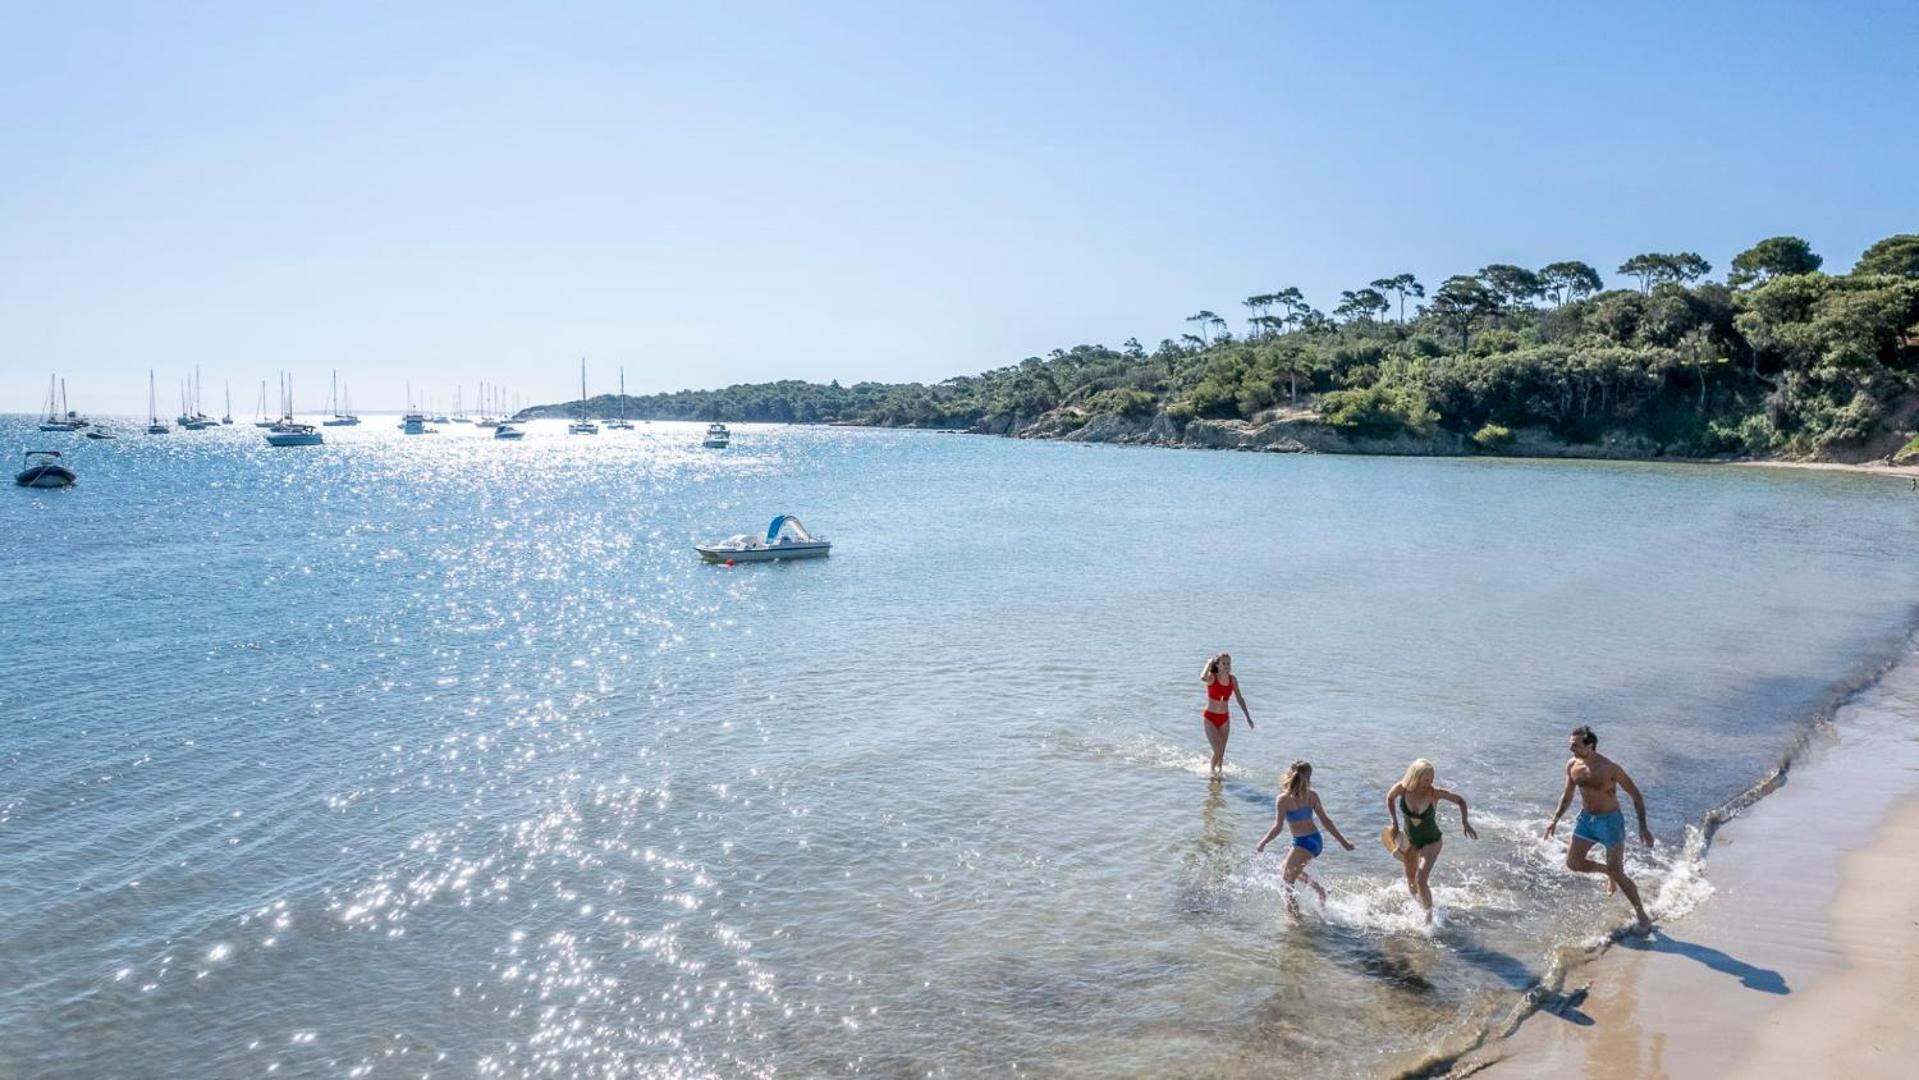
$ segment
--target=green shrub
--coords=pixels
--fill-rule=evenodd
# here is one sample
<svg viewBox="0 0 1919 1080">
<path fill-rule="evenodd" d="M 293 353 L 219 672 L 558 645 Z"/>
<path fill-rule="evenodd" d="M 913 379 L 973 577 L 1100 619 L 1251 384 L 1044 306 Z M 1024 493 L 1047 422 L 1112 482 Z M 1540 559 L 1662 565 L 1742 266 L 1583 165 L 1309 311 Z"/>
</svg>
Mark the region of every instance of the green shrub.
<svg viewBox="0 0 1919 1080">
<path fill-rule="evenodd" d="M 1158 408 L 1158 398 L 1154 394 L 1137 389 L 1117 388 L 1102 392 L 1093 399 L 1092 404 L 1096 412 L 1116 414 L 1128 417 L 1143 417 L 1152 415 Z"/>
<path fill-rule="evenodd" d="M 1515 436 L 1510 428 L 1496 424 L 1488 423 L 1479 428 L 1472 437 L 1472 441 L 1480 450 L 1488 452 L 1500 452 L 1510 448 L 1515 442 Z"/>
<path fill-rule="evenodd" d="M 1423 394 L 1416 390 L 1399 386 L 1377 385 L 1361 389 L 1330 391 L 1320 397 L 1322 418 L 1329 425 L 1361 438 L 1389 438 L 1404 432 L 1422 434 L 1429 431 L 1436 419 Z"/>
</svg>

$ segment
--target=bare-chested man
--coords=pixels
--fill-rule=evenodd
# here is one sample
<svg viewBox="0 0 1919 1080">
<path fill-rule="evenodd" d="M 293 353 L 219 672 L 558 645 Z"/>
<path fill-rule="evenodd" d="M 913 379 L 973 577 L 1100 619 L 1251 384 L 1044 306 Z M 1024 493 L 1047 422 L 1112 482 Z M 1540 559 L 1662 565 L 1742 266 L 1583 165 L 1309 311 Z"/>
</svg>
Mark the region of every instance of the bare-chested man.
<svg viewBox="0 0 1919 1080">
<path fill-rule="evenodd" d="M 1570 733 L 1569 748 L 1572 756 L 1566 767 L 1566 783 L 1556 811 L 1544 834 L 1552 838 L 1577 789 L 1582 801 L 1565 864 L 1576 872 L 1604 874 L 1609 880 L 1608 893 L 1615 885 L 1631 903 L 1638 920 L 1636 929 L 1643 932 L 1652 926 L 1634 883 L 1623 870 L 1625 823 L 1617 792 L 1623 788 L 1634 803 L 1641 839 L 1649 848 L 1656 842 L 1647 825 L 1643 797 L 1629 776 L 1618 764 L 1597 752 L 1597 737 L 1590 727 L 1582 726 Z M 1598 863 L 1587 856 L 1595 843 L 1605 848 L 1605 863 Z"/>
</svg>

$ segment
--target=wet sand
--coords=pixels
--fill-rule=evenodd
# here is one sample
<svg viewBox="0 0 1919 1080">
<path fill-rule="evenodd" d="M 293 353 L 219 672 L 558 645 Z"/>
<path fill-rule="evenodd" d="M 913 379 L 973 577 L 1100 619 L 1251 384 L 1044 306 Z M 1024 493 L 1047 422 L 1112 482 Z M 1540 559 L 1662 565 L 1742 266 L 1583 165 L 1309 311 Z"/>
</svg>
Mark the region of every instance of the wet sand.
<svg viewBox="0 0 1919 1080">
<path fill-rule="evenodd" d="M 1846 1075 L 1851 1080 L 1908 1074 L 1919 1047 L 1919 667 L 1910 660 L 1838 712 L 1833 724 L 1792 769 L 1784 786 L 1720 828 L 1705 864 L 1715 894 L 1690 914 L 1662 926 L 1648 939 L 1624 939 L 1570 975 L 1555 1007 L 1529 1016 L 1515 1033 L 1465 1057 L 1454 1072 L 1494 1076 L 1575 1075 L 1593 1078 Z"/>
<path fill-rule="evenodd" d="M 1739 467 L 1778 468 L 1823 471 L 1842 471 L 1890 477 L 1919 478 L 1919 465 L 1888 465 L 1880 462 L 1855 464 L 1834 462 L 1759 460 L 1730 462 Z"/>
<path fill-rule="evenodd" d="M 1832 908 L 1832 937 L 1841 945 L 1849 966 L 1768 1017 L 1735 1076 L 1757 1077 L 1841 1074 L 1854 1078 L 1912 1075 L 1919 1053 L 1919 919 L 1919 801 L 1908 801 L 1894 814 L 1872 846 L 1846 856 L 1842 888 Z"/>
</svg>

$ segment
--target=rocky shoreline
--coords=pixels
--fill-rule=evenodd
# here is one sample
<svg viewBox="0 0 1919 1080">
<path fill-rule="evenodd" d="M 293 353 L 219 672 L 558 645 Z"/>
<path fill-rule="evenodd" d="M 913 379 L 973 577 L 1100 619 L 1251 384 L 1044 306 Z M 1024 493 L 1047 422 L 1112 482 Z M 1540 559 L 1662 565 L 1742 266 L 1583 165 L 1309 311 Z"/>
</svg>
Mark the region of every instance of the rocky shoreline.
<svg viewBox="0 0 1919 1080">
<path fill-rule="evenodd" d="M 1690 455 L 1637 433 L 1611 431 L 1596 442 L 1571 443 L 1542 428 L 1518 428 L 1498 449 L 1486 449 L 1465 436 L 1439 429 L 1423 436 L 1404 433 L 1388 438 L 1367 438 L 1349 434 L 1305 409 L 1272 410 L 1251 420 L 1194 419 L 1181 424 L 1162 411 L 1149 417 L 1106 414 L 1090 417 L 1055 411 L 1035 417 L 1004 415 L 986 417 L 966 429 L 964 433 L 1053 441 L 1276 453 L 1638 460 L 1785 466 L 1853 470 L 1903 476 L 1919 475 L 1919 451 L 1898 452 L 1899 441 L 1859 448 L 1853 454 L 1817 459 L 1756 458 L 1738 455 L 1703 457 Z"/>
<path fill-rule="evenodd" d="M 1613 460 L 1647 460 L 1843 469 L 1907 476 L 1919 474 L 1919 451 L 1903 448 L 1904 432 L 1892 432 L 1846 453 L 1813 458 L 1772 458 L 1741 455 L 1697 456 L 1634 432 L 1610 431 L 1594 442 L 1570 442 L 1543 428 L 1515 428 L 1495 449 L 1483 446 L 1466 436 L 1439 428 L 1420 435 L 1405 432 L 1386 438 L 1363 438 L 1324 421 L 1318 413 L 1305 407 L 1268 410 L 1251 420 L 1194 418 L 1180 422 L 1163 410 L 1146 417 L 1106 413 L 1090 415 L 1069 409 L 1034 415 L 1000 414 L 985 416 L 967 427 L 943 429 L 956 433 L 1063 442 L 1275 453 L 1447 457 L 1488 457 Z M 523 420 L 572 416 L 571 406 L 556 404 L 526 408 L 514 419 Z M 895 426 L 840 419 L 826 425 L 886 429 Z M 1914 395 L 1901 417 L 1919 416 L 1919 395 Z"/>
<path fill-rule="evenodd" d="M 1496 451 L 1484 450 L 1462 435 L 1438 429 L 1427 435 L 1399 434 L 1389 438 L 1368 438 L 1351 435 L 1303 411 L 1278 411 L 1250 420 L 1193 419 L 1181 425 L 1163 412 L 1144 418 L 1108 414 L 1087 418 L 1053 412 L 1032 419 L 1012 416 L 988 417 L 966 429 L 967 433 L 1074 442 L 1285 453 L 1315 453 L 1395 456 L 1485 456 L 1623 459 L 1685 458 L 1640 435 L 1612 432 L 1596 443 L 1570 443 L 1540 429 L 1514 430 L 1511 441 Z"/>
</svg>

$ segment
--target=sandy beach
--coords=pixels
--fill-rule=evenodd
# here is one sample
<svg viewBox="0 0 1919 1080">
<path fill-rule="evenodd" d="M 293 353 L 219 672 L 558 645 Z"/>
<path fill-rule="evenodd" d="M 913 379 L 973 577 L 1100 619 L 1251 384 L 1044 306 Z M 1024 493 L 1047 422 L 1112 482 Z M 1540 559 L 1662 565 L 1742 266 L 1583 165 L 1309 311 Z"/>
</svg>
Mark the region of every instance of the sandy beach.
<svg viewBox="0 0 1919 1080">
<path fill-rule="evenodd" d="M 1890 465 L 1876 462 L 1859 464 L 1835 462 L 1808 461 L 1750 460 L 1728 463 L 1742 467 L 1776 468 L 1821 471 L 1842 471 L 1890 477 L 1919 478 L 1919 465 Z"/>
<path fill-rule="evenodd" d="M 1919 667 L 1909 659 L 1839 711 L 1789 773 L 1784 786 L 1720 828 L 1704 865 L 1714 894 L 1692 912 L 1663 922 L 1649 939 L 1625 938 L 1571 974 L 1552 1006 L 1526 1018 L 1513 1034 L 1463 1058 L 1453 1075 L 1532 1076 L 1550 1073 L 1598 1078 L 1847 1075 L 1851 1080 L 1909 1075 L 1919 1033 L 1919 846 Z"/>
</svg>

